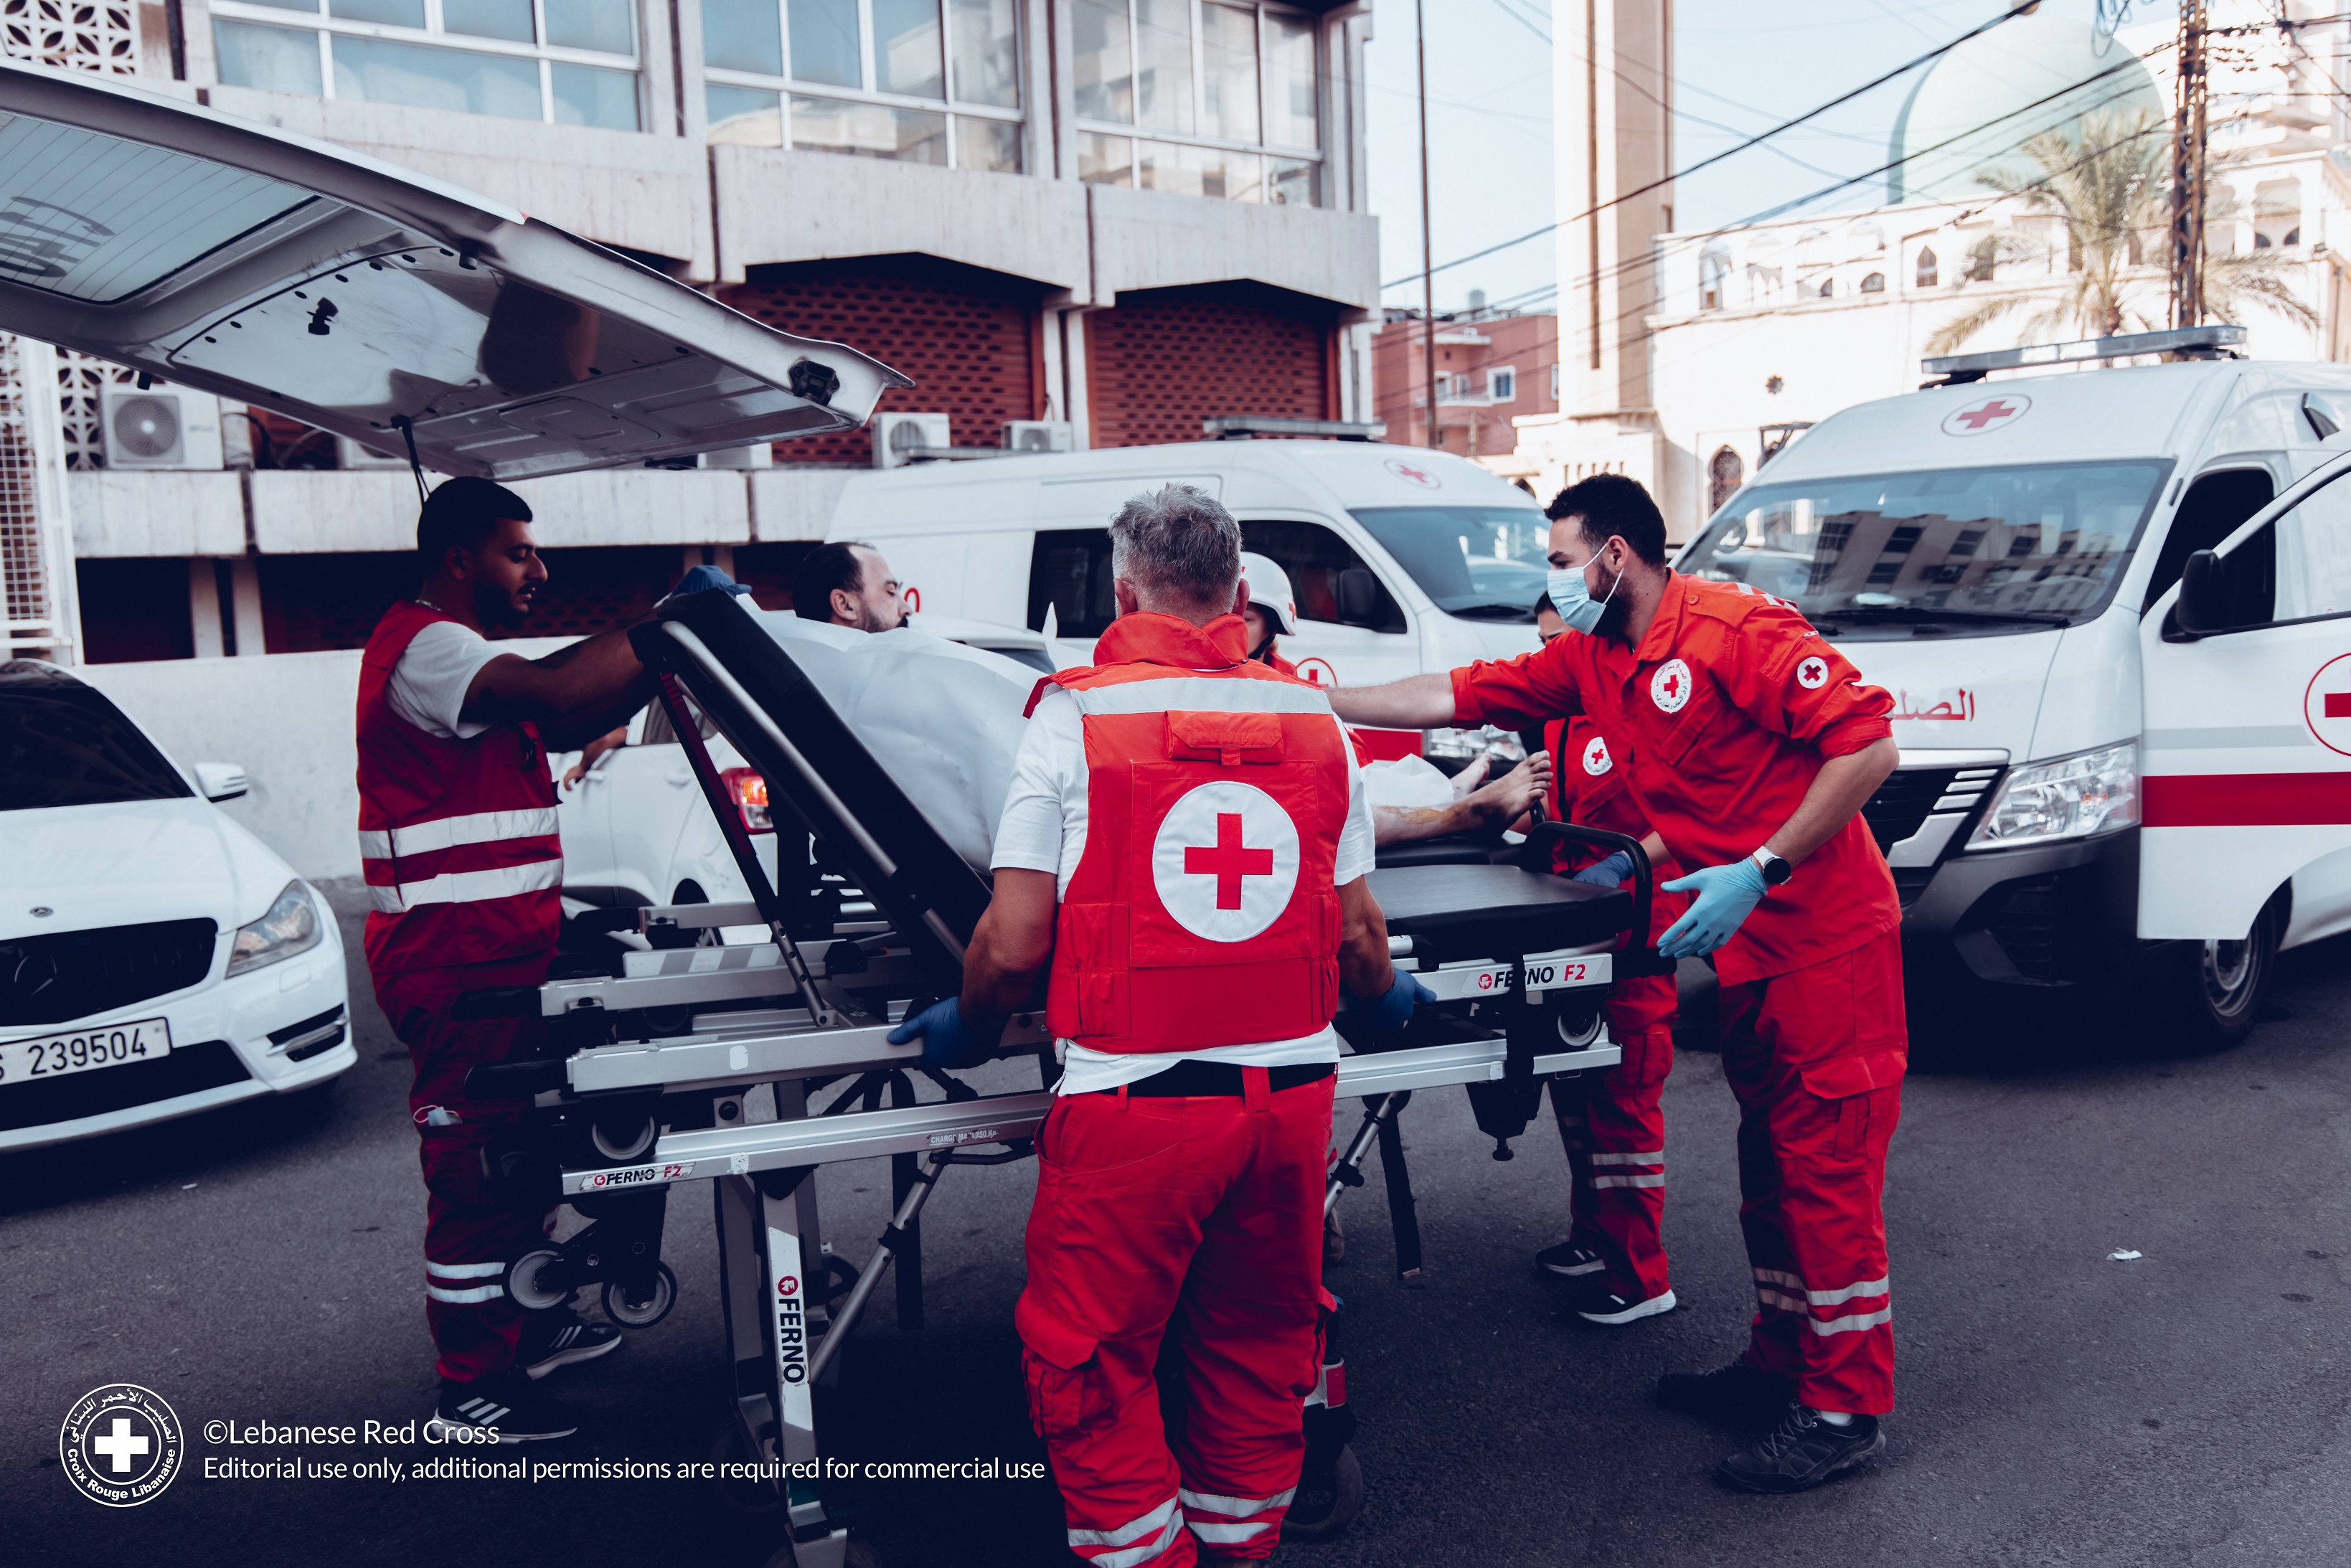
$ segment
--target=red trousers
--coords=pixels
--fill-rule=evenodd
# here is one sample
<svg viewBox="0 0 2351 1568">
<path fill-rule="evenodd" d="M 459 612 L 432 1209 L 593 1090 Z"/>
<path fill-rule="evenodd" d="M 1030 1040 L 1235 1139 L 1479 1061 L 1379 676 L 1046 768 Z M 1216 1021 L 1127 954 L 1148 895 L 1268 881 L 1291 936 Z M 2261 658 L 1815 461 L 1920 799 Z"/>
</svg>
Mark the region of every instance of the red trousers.
<svg viewBox="0 0 2351 1568">
<path fill-rule="evenodd" d="M 498 963 L 390 973 L 375 977 L 376 998 L 413 1062 L 411 1110 L 421 1137 L 420 1157 L 428 1195 L 424 1243 L 425 1316 L 436 1349 L 438 1375 L 455 1381 L 476 1381 L 508 1369 L 526 1314 L 507 1299 L 501 1281 L 505 1264 L 551 1229 L 552 1213 L 500 1203 L 488 1189 L 485 1150 L 494 1131 L 521 1114 L 519 1104 L 481 1105 L 466 1097 L 464 1082 L 470 1069 L 526 1053 L 541 1024 L 537 1019 L 458 1021 L 449 1016 L 456 995 L 474 988 L 541 984 L 550 955 Z"/>
<path fill-rule="evenodd" d="M 1799 1402 L 1821 1409 L 1879 1416 L 1893 1408 L 1890 1280 L 1881 1205 L 1887 1145 L 1899 1116 L 1899 1083 L 1907 1061 L 1899 934 L 1888 931 L 1851 952 L 1798 970 L 1721 989 L 1719 1002 L 1724 1071 L 1742 1110 L 1738 1145 L 1742 1197 L 1741 1223 L 1760 1301 L 1745 1358 L 1750 1364 L 1795 1379 Z"/>
<path fill-rule="evenodd" d="M 1098 1568 L 1186 1568 L 1201 1551 L 1258 1560 L 1272 1552 L 1303 1460 L 1302 1406 L 1320 1378 L 1322 1201 L 1333 1096 L 1331 1079 L 1271 1092 L 1263 1069 L 1246 1070 L 1247 1095 L 1174 1098 L 1095 1093 L 1061 1097 L 1036 1138 L 1040 1178 L 1026 1236 L 1027 1285 L 1016 1309 L 1032 1424 L 1045 1443 L 1064 1500 L 1070 1549 Z M 1155 1367 L 1166 1376 L 1176 1408 L 1164 1412 Z"/>
<path fill-rule="evenodd" d="M 1550 1081 L 1552 1104 L 1573 1176 L 1571 1242 L 1603 1259 L 1608 1289 L 1630 1301 L 1652 1300 L 1669 1290 L 1667 1262 L 1660 1237 L 1664 1205 L 1664 1120 L 1659 1096 L 1673 1062 L 1672 1022 L 1677 1007 L 1673 977 L 1656 976 L 1622 979 L 1611 987 L 1604 1008 L 1611 1038 L 1624 1052 L 1619 1065 Z"/>
</svg>

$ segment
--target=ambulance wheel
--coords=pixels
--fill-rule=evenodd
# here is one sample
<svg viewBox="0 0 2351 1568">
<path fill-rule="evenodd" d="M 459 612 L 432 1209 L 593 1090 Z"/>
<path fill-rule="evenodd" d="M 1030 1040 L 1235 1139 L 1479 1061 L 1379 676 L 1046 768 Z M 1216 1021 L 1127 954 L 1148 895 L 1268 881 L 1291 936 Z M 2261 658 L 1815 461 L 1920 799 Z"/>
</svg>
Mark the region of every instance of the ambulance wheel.
<svg viewBox="0 0 2351 1568">
<path fill-rule="evenodd" d="M 567 1305 L 573 1293 L 563 1269 L 563 1254 L 559 1249 L 549 1247 L 530 1250 L 508 1264 L 503 1282 L 507 1295 L 517 1307 L 529 1312 L 550 1312 Z"/>
<path fill-rule="evenodd" d="M 1360 1464 L 1351 1446 L 1342 1448 L 1334 1466 L 1332 1482 L 1328 1488 L 1300 1487 L 1280 1527 L 1281 1540 L 1317 1542 L 1332 1540 L 1343 1533 L 1357 1516 L 1364 1500 L 1365 1488 Z"/>
<path fill-rule="evenodd" d="M 2159 1017 L 2183 1048 L 2200 1052 L 2223 1051 L 2241 1043 L 2258 1019 L 2276 964 L 2281 922 L 2275 906 L 2263 909 L 2242 941 L 2179 942 L 2165 956 L 2171 969 Z"/>
<path fill-rule="evenodd" d="M 675 1302 L 677 1286 L 675 1276 L 666 1263 L 656 1263 L 654 1279 L 649 1290 L 641 1295 L 630 1291 L 620 1280 L 607 1281 L 602 1291 L 602 1307 L 607 1318 L 629 1329 L 649 1328 L 667 1315 Z"/>
</svg>

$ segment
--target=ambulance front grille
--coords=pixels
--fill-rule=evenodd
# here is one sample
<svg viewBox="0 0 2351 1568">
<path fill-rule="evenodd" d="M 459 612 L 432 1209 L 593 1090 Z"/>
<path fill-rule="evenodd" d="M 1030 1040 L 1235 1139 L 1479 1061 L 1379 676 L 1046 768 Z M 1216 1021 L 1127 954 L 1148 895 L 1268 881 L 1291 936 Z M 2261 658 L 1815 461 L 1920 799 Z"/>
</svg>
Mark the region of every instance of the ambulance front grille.
<svg viewBox="0 0 2351 1568">
<path fill-rule="evenodd" d="M 1863 814 L 1882 852 L 1917 834 L 1930 814 L 1973 811 L 1999 776 L 1999 768 L 1898 767 L 1863 807 Z M 1946 849 L 1956 850 L 1959 846 L 1955 836 Z"/>
</svg>

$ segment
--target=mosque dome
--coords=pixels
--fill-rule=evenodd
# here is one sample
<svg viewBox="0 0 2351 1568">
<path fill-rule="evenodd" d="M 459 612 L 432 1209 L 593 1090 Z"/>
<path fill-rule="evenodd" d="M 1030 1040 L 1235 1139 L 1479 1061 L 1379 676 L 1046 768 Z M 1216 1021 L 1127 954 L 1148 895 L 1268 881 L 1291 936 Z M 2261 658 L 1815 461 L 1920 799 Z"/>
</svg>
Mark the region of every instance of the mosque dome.
<svg viewBox="0 0 2351 1568">
<path fill-rule="evenodd" d="M 2168 115 L 2168 103 L 2128 45 L 2097 29 L 2095 0 L 2046 0 L 2034 14 L 2014 19 L 1958 47 L 1929 68 L 1913 87 L 1890 135 L 1888 187 L 1890 201 L 1971 200 L 1989 193 L 1978 176 L 1989 168 L 2024 172 L 2037 167 L 2018 149 L 2043 131 L 2074 128 L 2086 115 L 2125 119 L 2141 112 L 2159 120 Z"/>
</svg>

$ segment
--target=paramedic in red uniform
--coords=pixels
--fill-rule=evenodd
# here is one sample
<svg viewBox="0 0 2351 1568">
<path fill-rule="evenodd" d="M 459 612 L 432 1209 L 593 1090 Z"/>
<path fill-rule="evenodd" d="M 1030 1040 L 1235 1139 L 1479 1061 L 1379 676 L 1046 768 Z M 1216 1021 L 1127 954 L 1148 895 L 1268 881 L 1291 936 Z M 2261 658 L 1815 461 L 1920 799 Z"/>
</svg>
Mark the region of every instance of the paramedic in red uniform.
<svg viewBox="0 0 2351 1568">
<path fill-rule="evenodd" d="M 1119 617 L 1096 645 L 1096 664 L 1042 682 L 993 849 L 994 895 L 967 955 L 963 993 L 907 1021 L 892 1039 L 926 1035 L 925 1059 L 962 1062 L 990 1047 L 1040 972 L 1050 972 L 1048 1015 L 1065 1064 L 1054 1109 L 1039 1132 L 1040 1184 L 1026 1238 L 1027 1284 L 1016 1311 L 1031 1416 L 1062 1490 L 1071 1551 L 1099 1568 L 1168 1568 L 1263 1560 L 1273 1549 L 1303 1460 L 1302 1405 L 1320 1375 L 1322 1203 L 1338 1043 L 1329 1022 L 1342 1000 L 1399 1026 L 1426 991 L 1388 962 L 1384 921 L 1364 881 L 1374 859 L 1371 822 L 1349 747 L 1322 690 L 1246 657 L 1237 524 L 1211 497 L 1172 485 L 1128 502 L 1110 525 Z M 1175 1407 L 1163 1410 L 1156 1379 L 1164 1340 Z"/>
<path fill-rule="evenodd" d="M 1678 1002 L 1671 974 L 1620 977 L 1609 988 L 1604 1008 L 1610 1038 L 1624 1054 L 1617 1066 L 1552 1078 L 1550 1093 L 1572 1173 L 1572 1230 L 1569 1239 L 1538 1252 L 1536 1265 L 1547 1273 L 1586 1281 L 1586 1289 L 1568 1308 L 1584 1322 L 1619 1327 L 1676 1308 L 1661 1234 L 1664 1206 L 1664 1124 L 1660 1097 L 1673 1061 L 1672 1027 Z M 1548 720 L 1543 734 L 1554 787 L 1546 801 L 1552 820 L 1613 831 L 1643 841 L 1659 881 L 1679 876 L 1630 793 L 1608 740 L 1587 716 Z M 1554 840 L 1553 872 L 1601 886 L 1617 886 L 1632 874 L 1630 855 Z M 1689 906 L 1683 895 L 1659 892 L 1653 895 L 1652 942 Z M 1537 631 L 1544 644 L 1568 631 L 1547 593 L 1537 603 Z"/>
<path fill-rule="evenodd" d="M 1858 810 L 1896 765 L 1887 693 L 1868 685 L 1791 605 L 1741 585 L 1684 576 L 1666 567 L 1663 520 L 1645 489 L 1625 476 L 1598 475 L 1562 492 L 1552 507 L 1550 594 L 1571 632 L 1531 654 L 1332 695 L 1349 722 L 1405 728 L 1590 716 L 1614 745 L 1633 798 L 1686 874 L 1663 885 L 1694 899 L 1657 945 L 1667 956 L 1712 955 L 1719 977 L 1724 1069 L 1740 1105 L 1741 1219 L 1760 1305 L 1743 1358 L 1712 1373 L 1663 1377 L 1658 1397 L 1674 1408 L 1732 1417 L 1782 1406 L 1781 1423 L 1756 1447 L 1723 1461 L 1721 1478 L 1748 1490 L 1791 1492 L 1818 1484 L 1883 1449 L 1879 1419 L 1893 1407 L 1889 1281 L 1881 1206 L 1885 1158 L 1907 1058 L 1896 899 L 1887 868 Z"/>
<path fill-rule="evenodd" d="M 371 904 L 363 942 L 378 1000 L 414 1064 L 411 1104 L 428 1196 L 423 1268 L 427 1322 L 437 1350 L 442 1422 L 497 1431 L 505 1441 L 568 1436 L 578 1423 L 559 1401 L 533 1391 L 533 1379 L 619 1347 L 618 1331 L 562 1313 L 527 1315 L 505 1297 L 504 1263 L 548 1231 L 549 1213 L 504 1199 L 490 1187 L 484 1156 L 492 1132 L 518 1107 L 475 1103 L 465 1091 L 468 1070 L 522 1053 L 537 1019 L 455 1020 L 450 1011 L 458 994 L 478 988 L 539 985 L 558 943 L 561 854 L 548 753 L 578 747 L 646 701 L 651 685 L 622 632 L 608 632 L 533 662 L 500 651 L 483 632 L 523 624 L 547 576 L 521 497 L 485 479 L 447 479 L 427 498 L 417 524 L 422 590 L 387 611 L 363 652 L 357 716 L 360 838 Z"/>
</svg>

